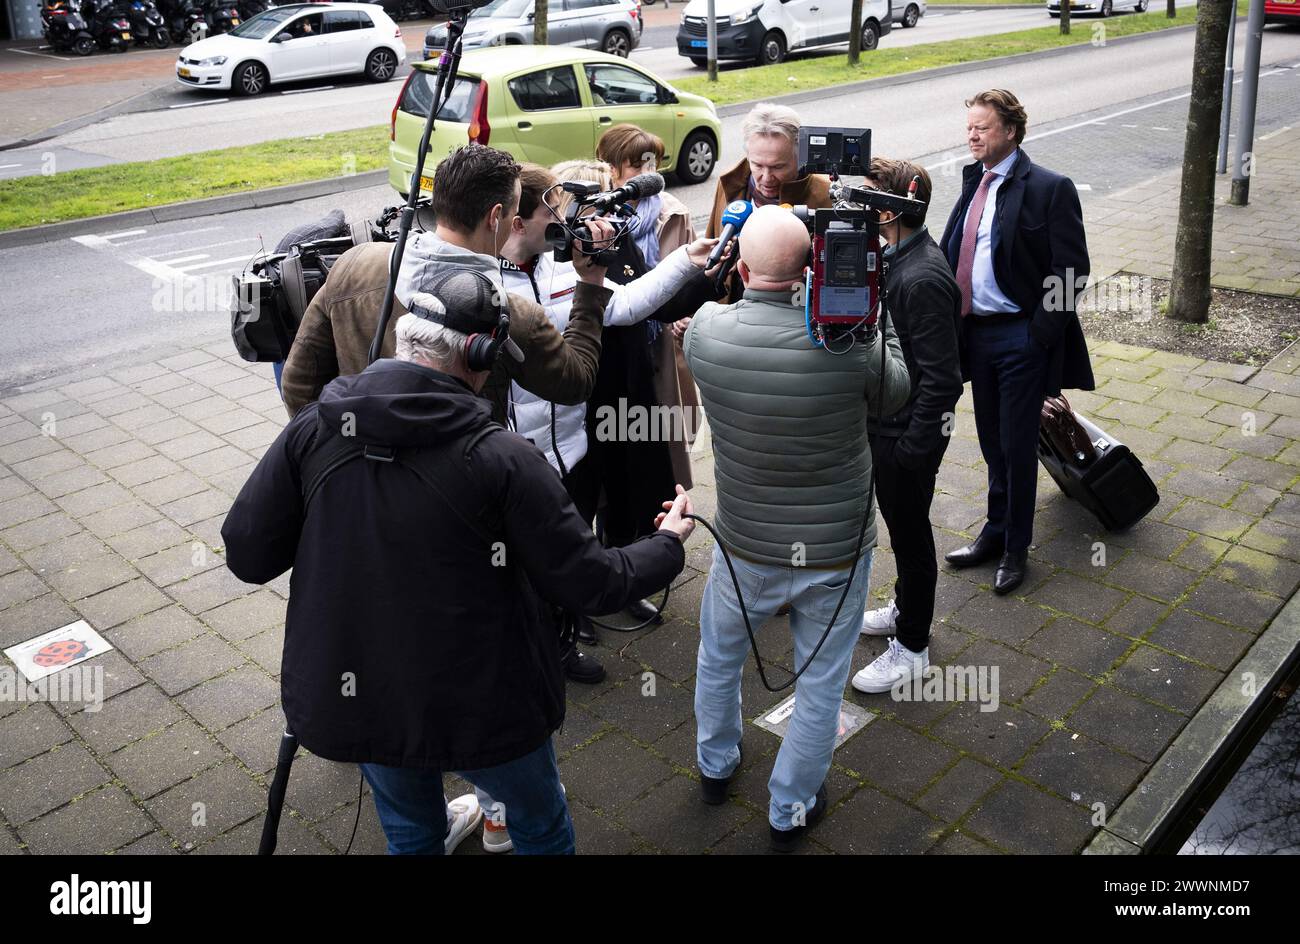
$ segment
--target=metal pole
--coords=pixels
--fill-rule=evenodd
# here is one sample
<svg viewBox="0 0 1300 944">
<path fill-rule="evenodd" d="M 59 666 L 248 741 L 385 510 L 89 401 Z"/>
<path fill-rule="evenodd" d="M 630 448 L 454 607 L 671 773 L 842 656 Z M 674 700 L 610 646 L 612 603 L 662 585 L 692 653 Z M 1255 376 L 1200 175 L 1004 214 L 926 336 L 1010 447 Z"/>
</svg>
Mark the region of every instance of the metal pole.
<svg viewBox="0 0 1300 944">
<path fill-rule="evenodd" d="M 717 37 L 715 0 L 708 0 L 707 13 L 707 43 L 708 81 L 717 82 Z"/>
<path fill-rule="evenodd" d="M 1256 107 L 1264 18 L 1264 0 L 1251 0 L 1248 16 L 1242 95 L 1230 197 L 1229 202 L 1235 206 L 1246 206 L 1249 202 L 1250 177 L 1254 169 L 1254 156 L 1253 151 Z"/>
<path fill-rule="evenodd" d="M 1234 53 L 1236 13 L 1235 8 L 1230 17 L 1224 80 L 1223 99 L 1217 173 L 1224 174 L 1227 170 L 1232 93 L 1234 80 Z"/>
</svg>

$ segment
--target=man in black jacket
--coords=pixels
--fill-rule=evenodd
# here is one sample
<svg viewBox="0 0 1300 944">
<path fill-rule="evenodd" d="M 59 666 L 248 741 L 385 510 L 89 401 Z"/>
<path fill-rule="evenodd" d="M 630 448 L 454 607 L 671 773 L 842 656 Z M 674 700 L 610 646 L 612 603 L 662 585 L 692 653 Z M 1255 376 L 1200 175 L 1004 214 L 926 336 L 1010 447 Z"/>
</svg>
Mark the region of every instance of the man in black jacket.
<svg viewBox="0 0 1300 944">
<path fill-rule="evenodd" d="M 941 243 L 962 292 L 961 356 L 964 375 L 971 383 L 978 439 L 989 471 L 988 520 L 975 542 L 945 556 L 953 566 L 966 567 L 997 560 L 993 589 L 1001 595 L 1013 591 L 1024 580 L 1035 509 L 1039 417 L 1044 396 L 1057 394 L 1064 388 L 1095 389 L 1084 336 L 1076 312 L 1076 295 L 1085 286 L 1090 266 L 1079 197 L 1070 179 L 1032 163 L 1020 146 L 1026 134 L 1027 114 L 1013 92 L 994 88 L 966 100 L 968 145 L 975 162 L 964 169 L 962 194 L 951 213 Z"/>
<path fill-rule="evenodd" d="M 888 527 L 897 569 L 894 599 L 885 607 L 864 613 L 862 634 L 894 636 L 883 654 L 852 677 L 853 688 L 866 693 L 887 693 L 898 681 L 922 675 L 929 666 L 928 647 L 937 579 L 935 545 L 929 514 L 938 470 L 952 431 L 955 405 L 963 392 L 958 347 L 961 296 L 944 256 L 925 227 L 923 212 L 891 216 L 883 213 L 879 231 L 886 242 L 888 313 L 898 336 L 911 381 L 911 393 L 906 405 L 892 416 L 868 419 L 877 500 Z M 867 185 L 904 197 L 915 179 L 917 200 L 929 204 L 932 185 L 927 171 L 911 162 L 873 158 Z"/>
<path fill-rule="evenodd" d="M 440 778 L 453 770 L 503 804 L 510 834 L 518 853 L 572 853 L 573 833 L 550 738 L 565 716 L 564 683 L 548 604 L 588 613 L 612 611 L 661 588 L 685 566 L 682 543 L 693 528 L 684 491 L 670 504 L 657 532 L 624 549 L 603 549 L 579 516 L 558 478 L 536 447 L 490 421 L 490 405 L 478 396 L 493 359 L 480 349 L 489 336 L 500 337 L 498 291 L 483 273 L 448 262 L 445 273 L 431 273 L 396 327 L 398 359 L 378 361 L 360 374 L 337 379 L 296 415 L 256 467 L 222 526 L 229 568 L 242 580 L 262 584 L 293 567 L 282 668 L 282 701 L 288 723 L 304 747 L 325 759 L 362 764 L 392 853 L 442 853 L 447 824 Z M 581 266 L 582 278 L 600 285 L 605 271 Z"/>
</svg>

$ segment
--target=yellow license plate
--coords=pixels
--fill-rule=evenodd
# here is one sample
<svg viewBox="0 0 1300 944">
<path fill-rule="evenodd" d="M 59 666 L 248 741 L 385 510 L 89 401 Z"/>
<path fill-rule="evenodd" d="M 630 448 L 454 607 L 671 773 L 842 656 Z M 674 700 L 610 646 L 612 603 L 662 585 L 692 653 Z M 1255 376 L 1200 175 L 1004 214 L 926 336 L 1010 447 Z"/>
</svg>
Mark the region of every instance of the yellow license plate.
<svg viewBox="0 0 1300 944">
<path fill-rule="evenodd" d="M 232 25 L 235 26 L 239 25 L 241 21 L 237 18 L 233 18 L 231 21 Z"/>
<path fill-rule="evenodd" d="M 127 41 L 131 41 L 131 34 L 128 32 L 120 33 L 122 40 Z"/>
<path fill-rule="evenodd" d="M 188 68 L 178 68 L 178 74 L 183 77 L 191 77 L 192 73 Z"/>
<path fill-rule="evenodd" d="M 432 192 L 433 188 L 433 178 L 424 176 L 421 176 L 420 181 L 420 190 L 423 192 Z"/>
</svg>

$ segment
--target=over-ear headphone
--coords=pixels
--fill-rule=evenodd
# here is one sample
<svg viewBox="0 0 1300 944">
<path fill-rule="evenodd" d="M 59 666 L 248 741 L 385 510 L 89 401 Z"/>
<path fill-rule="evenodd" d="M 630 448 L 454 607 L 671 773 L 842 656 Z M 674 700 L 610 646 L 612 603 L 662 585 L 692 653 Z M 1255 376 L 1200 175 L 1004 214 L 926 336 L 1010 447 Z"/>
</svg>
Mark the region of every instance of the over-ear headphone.
<svg viewBox="0 0 1300 944">
<path fill-rule="evenodd" d="M 476 333 L 470 335 L 465 346 L 465 360 L 467 369 L 473 372 L 486 371 L 492 368 L 509 336 L 510 321 L 508 307 L 504 304 L 500 306 L 497 326 L 490 334 Z"/>
<path fill-rule="evenodd" d="M 509 333 L 510 321 L 508 301 L 504 292 L 483 273 L 467 266 L 448 264 L 445 268 L 427 279 L 424 292 L 414 294 L 408 309 L 419 317 L 441 324 L 468 335 L 463 355 L 466 368 L 473 373 L 492 369 L 503 348 L 522 361 L 522 355 L 510 341 Z M 495 308 L 495 323 L 490 332 L 480 332 L 473 330 L 488 323 Z"/>
</svg>

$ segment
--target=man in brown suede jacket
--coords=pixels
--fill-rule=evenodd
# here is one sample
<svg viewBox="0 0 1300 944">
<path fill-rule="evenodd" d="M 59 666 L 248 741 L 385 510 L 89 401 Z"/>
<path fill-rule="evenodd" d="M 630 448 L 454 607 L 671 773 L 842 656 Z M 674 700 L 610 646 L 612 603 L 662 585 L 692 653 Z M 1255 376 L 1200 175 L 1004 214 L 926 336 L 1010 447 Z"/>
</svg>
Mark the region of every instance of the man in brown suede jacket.
<svg viewBox="0 0 1300 944">
<path fill-rule="evenodd" d="M 437 231 L 413 235 L 404 255 L 392 316 L 384 340 L 381 356 L 392 357 L 395 349 L 395 324 L 407 310 L 403 302 L 420 289 L 420 269 L 440 259 L 453 259 L 459 264 L 481 267 L 494 284 L 501 285 L 496 259 L 500 246 L 506 241 L 519 196 L 519 165 L 502 152 L 472 144 L 445 158 L 437 167 L 433 209 L 438 221 Z M 318 398 L 323 387 L 336 377 L 360 373 L 368 365 L 368 350 L 376 328 L 388 282 L 392 244 L 367 242 L 342 254 L 306 311 L 282 373 L 282 393 L 290 416 Z M 597 281 L 577 283 L 569 322 L 562 335 L 535 300 L 507 294 L 511 318 L 510 337 L 525 355 L 522 363 L 508 356 L 500 358 L 481 394 L 492 402 L 493 419 L 505 423 L 507 397 L 512 379 L 539 397 L 566 405 L 585 402 L 594 387 L 600 355 L 603 314 L 612 293 Z M 476 196 L 491 193 L 484 181 L 498 179 L 512 188 L 503 199 Z"/>
</svg>

